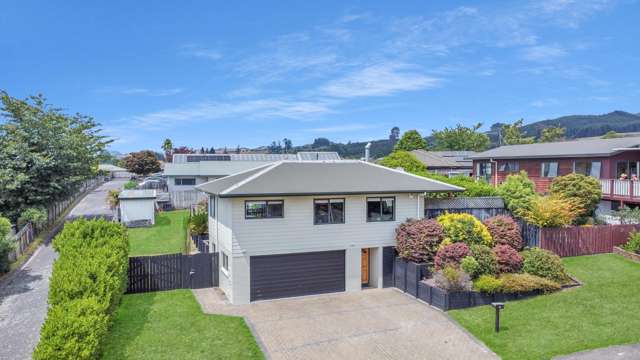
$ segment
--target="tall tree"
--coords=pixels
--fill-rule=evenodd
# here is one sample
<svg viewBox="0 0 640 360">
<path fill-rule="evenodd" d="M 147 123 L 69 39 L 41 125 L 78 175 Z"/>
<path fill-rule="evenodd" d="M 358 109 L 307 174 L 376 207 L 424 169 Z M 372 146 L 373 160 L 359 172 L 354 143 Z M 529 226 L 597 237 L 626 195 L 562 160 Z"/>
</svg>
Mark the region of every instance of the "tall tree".
<svg viewBox="0 0 640 360">
<path fill-rule="evenodd" d="M 548 127 L 543 129 L 540 138 L 540 142 L 544 143 L 549 142 L 553 142 L 563 140 L 565 135 L 566 129 L 562 127 Z"/>
<path fill-rule="evenodd" d="M 161 170 L 160 163 L 156 157 L 153 151 L 147 150 L 136 152 L 131 153 L 125 157 L 124 162 L 125 168 L 129 171 L 138 175 L 147 175 Z"/>
<path fill-rule="evenodd" d="M 283 149 L 285 154 L 291 152 L 292 148 L 293 148 L 292 141 L 289 139 L 288 138 L 284 138 L 283 141 Z"/>
<path fill-rule="evenodd" d="M 6 92 L 0 91 L 0 168 L 0 213 L 15 221 L 24 209 L 32 207 L 47 207 L 55 201 L 65 198 L 75 191 L 82 181 L 95 175 L 100 156 L 111 141 L 100 134 L 99 124 L 90 117 L 79 114 L 67 115 L 59 109 L 49 106 L 42 95 L 28 97 L 24 100 L 13 98 Z"/>
<path fill-rule="evenodd" d="M 168 138 L 166 138 L 163 143 L 162 146 L 163 151 L 164 149 L 165 157 L 165 161 L 170 162 L 172 162 L 172 153 L 173 145 L 172 141 Z"/>
<path fill-rule="evenodd" d="M 399 151 L 397 150 L 406 151 L 410 151 L 418 149 L 426 149 L 427 144 L 424 138 L 420 134 L 417 130 L 407 130 L 402 136 L 399 141 L 395 144 L 394 151 Z"/>
<path fill-rule="evenodd" d="M 434 139 L 434 150 L 470 151 L 484 151 L 490 146 L 490 138 L 485 134 L 478 131 L 482 125 L 482 123 L 478 123 L 471 127 L 466 127 L 458 123 L 455 128 L 449 128 L 445 127 L 442 131 L 433 130 L 432 135 Z"/>
<path fill-rule="evenodd" d="M 389 140 L 395 144 L 399 139 L 400 135 L 400 131 L 399 127 L 395 126 L 390 130 Z"/>
<path fill-rule="evenodd" d="M 520 119 L 512 124 L 507 124 L 503 125 L 501 129 L 502 135 L 502 143 L 506 145 L 531 144 L 535 142 L 535 137 L 525 137 L 521 130 L 524 120 Z"/>
</svg>

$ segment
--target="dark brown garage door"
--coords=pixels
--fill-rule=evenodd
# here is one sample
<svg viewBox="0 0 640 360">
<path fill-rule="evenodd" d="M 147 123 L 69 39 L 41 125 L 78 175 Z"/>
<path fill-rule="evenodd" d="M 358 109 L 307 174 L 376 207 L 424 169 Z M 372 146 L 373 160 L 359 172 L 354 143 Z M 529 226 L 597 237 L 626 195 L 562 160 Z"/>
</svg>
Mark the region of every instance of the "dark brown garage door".
<svg viewBox="0 0 640 360">
<path fill-rule="evenodd" d="M 260 256 L 251 256 L 250 261 L 250 295 L 251 301 L 307 295 L 345 291 L 345 250 L 335 251 Z"/>
</svg>

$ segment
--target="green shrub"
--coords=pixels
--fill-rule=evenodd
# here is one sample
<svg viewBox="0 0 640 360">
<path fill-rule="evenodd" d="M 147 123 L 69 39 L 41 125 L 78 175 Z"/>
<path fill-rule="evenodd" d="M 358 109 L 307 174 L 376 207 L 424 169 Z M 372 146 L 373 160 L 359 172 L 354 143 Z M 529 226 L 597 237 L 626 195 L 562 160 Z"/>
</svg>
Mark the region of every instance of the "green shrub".
<svg viewBox="0 0 640 360">
<path fill-rule="evenodd" d="M 401 168 L 405 171 L 411 173 L 423 173 L 427 171 L 426 167 L 416 156 L 411 153 L 407 151 L 400 150 L 396 150 L 379 161 L 380 164 L 386 167 L 392 168 L 394 169 Z"/>
<path fill-rule="evenodd" d="M 47 318 L 41 330 L 41 340 L 33 354 L 34 360 L 96 359 L 100 351 L 100 347 L 107 334 L 109 323 L 109 316 L 104 312 L 101 302 L 95 298 L 83 298 L 74 300 L 61 305 L 52 306 L 48 312 Z"/>
<path fill-rule="evenodd" d="M 190 220 L 190 229 L 191 233 L 198 235 L 208 234 L 208 216 L 207 212 L 200 212 L 193 215 Z"/>
<path fill-rule="evenodd" d="M 453 266 L 446 266 L 441 270 L 437 271 L 434 275 L 434 279 L 437 286 L 447 291 L 453 292 L 460 291 L 466 291 L 471 290 L 472 286 L 469 275 L 457 268 Z"/>
<path fill-rule="evenodd" d="M 137 185 L 137 182 L 131 180 L 124 184 L 124 189 L 129 190 L 131 190 L 136 189 Z"/>
<path fill-rule="evenodd" d="M 463 258 L 469 255 L 469 248 L 466 244 L 462 243 L 457 243 L 441 246 L 436 255 L 434 262 L 436 270 L 440 270 L 448 266 L 459 267 L 461 262 Z"/>
<path fill-rule="evenodd" d="M 631 233 L 630 233 L 628 242 L 622 246 L 624 250 L 635 253 L 640 254 L 640 233 L 638 232 L 633 232 Z"/>
<path fill-rule="evenodd" d="M 11 222 L 6 218 L 0 216 L 0 274 L 8 272 L 10 268 L 9 258 L 9 254 L 13 251 L 14 247 L 14 242 L 11 238 Z"/>
<path fill-rule="evenodd" d="M 521 212 L 522 217 L 529 223 L 542 227 L 558 227 L 572 224 L 583 210 L 579 207 L 578 203 L 572 200 L 555 196 L 545 196 L 543 197 L 537 197 L 532 200 L 529 208 Z"/>
<path fill-rule="evenodd" d="M 522 270 L 526 273 L 548 279 L 559 283 L 563 283 L 567 281 L 568 277 L 565 272 L 562 262 L 559 256 L 550 251 L 535 247 L 522 252 L 523 259 L 524 258 Z"/>
<path fill-rule="evenodd" d="M 497 188 L 497 192 L 500 197 L 502 197 L 507 207 L 515 216 L 522 217 L 523 212 L 529 208 L 532 200 L 536 197 L 535 186 L 533 182 L 529 179 L 527 173 L 524 171 L 519 172 L 521 173 L 508 175 L 505 181 Z"/>
<path fill-rule="evenodd" d="M 492 249 L 486 246 L 482 245 L 471 245 L 470 250 L 471 255 L 475 259 L 479 267 L 477 271 L 477 276 L 486 275 L 493 275 L 497 274 L 497 264 L 496 259 L 494 253 Z"/>
<path fill-rule="evenodd" d="M 544 292 L 551 292 L 559 290 L 561 287 L 558 283 L 544 278 L 529 274 L 505 274 L 500 277 L 501 285 L 501 292 L 508 293 L 522 293 L 536 290 L 540 290 Z"/>
<path fill-rule="evenodd" d="M 602 196 L 601 185 L 598 180 L 592 177 L 576 173 L 561 176 L 554 179 L 549 189 L 552 195 L 575 202 L 577 207 L 582 210 L 578 213 L 578 217 L 591 215 L 599 203 Z"/>
<path fill-rule="evenodd" d="M 507 245 L 496 245 L 493 250 L 497 265 L 497 269 L 499 273 L 510 273 L 519 272 L 522 267 L 523 259 L 521 255 L 515 250 L 511 247 Z"/>
<path fill-rule="evenodd" d="M 400 257 L 409 261 L 420 263 L 433 263 L 435 255 L 443 238 L 443 230 L 439 223 L 433 219 L 409 219 L 397 227 L 396 232 L 396 249 Z"/>
<path fill-rule="evenodd" d="M 480 266 L 478 262 L 474 257 L 470 256 L 465 256 L 467 257 L 463 258 L 460 264 L 460 268 L 466 273 L 473 279 L 474 279 L 478 278 L 481 274 L 480 270 Z"/>
<path fill-rule="evenodd" d="M 463 213 L 459 214 L 453 213 L 448 213 L 439 216 L 437 220 L 443 228 L 445 236 L 445 240 L 452 243 L 461 242 L 468 244 L 466 245 L 480 244 L 488 246 L 493 246 L 493 240 L 485 225 L 484 225 L 472 215 Z"/>
<path fill-rule="evenodd" d="M 631 208 L 624 206 L 619 210 L 615 212 L 615 216 L 619 216 L 621 224 L 636 224 L 640 223 L 640 208 Z"/>
<path fill-rule="evenodd" d="M 87 220 L 81 219 L 66 224 L 63 230 L 53 241 L 53 247 L 60 254 L 53 266 L 53 270 L 50 280 L 48 302 L 50 306 L 34 356 L 37 360 L 42 359 L 93 359 L 98 358 L 101 345 L 105 338 L 110 320 L 127 286 L 128 255 L 128 241 L 126 229 L 119 224 L 103 220 Z"/>
<path fill-rule="evenodd" d="M 474 289 L 477 291 L 493 294 L 501 291 L 502 287 L 502 281 L 494 276 L 488 275 L 481 275 L 474 283 Z"/>
<path fill-rule="evenodd" d="M 39 208 L 28 208 L 21 213 L 18 222 L 18 226 L 21 227 L 28 223 L 32 223 L 35 229 L 38 230 L 42 229 L 45 224 L 46 224 L 48 219 L 46 210 Z"/>
<path fill-rule="evenodd" d="M 523 245 L 523 239 L 522 239 L 520 226 L 516 223 L 512 217 L 503 215 L 498 215 L 485 220 L 484 223 L 496 244 L 501 244 L 508 245 L 518 251 L 522 249 Z"/>
</svg>

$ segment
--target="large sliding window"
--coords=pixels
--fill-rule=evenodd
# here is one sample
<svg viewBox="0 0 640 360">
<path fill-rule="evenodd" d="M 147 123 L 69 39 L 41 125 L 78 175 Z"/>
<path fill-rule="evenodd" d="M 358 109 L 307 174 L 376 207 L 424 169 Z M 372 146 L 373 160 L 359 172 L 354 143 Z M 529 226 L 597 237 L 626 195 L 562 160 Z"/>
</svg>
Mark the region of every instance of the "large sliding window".
<svg viewBox="0 0 640 360">
<path fill-rule="evenodd" d="M 517 161 L 506 161 L 501 163 L 499 167 L 499 171 L 506 172 L 515 172 L 519 171 L 519 162 Z"/>
<path fill-rule="evenodd" d="M 314 199 L 314 224 L 341 224 L 345 223 L 345 199 Z"/>
<path fill-rule="evenodd" d="M 541 177 L 550 177 L 548 178 L 557 177 L 558 175 L 558 163 L 556 162 L 543 162 L 541 165 Z"/>
<path fill-rule="evenodd" d="M 577 160 L 574 163 L 574 171 L 575 173 L 593 177 L 596 178 L 601 178 L 601 161 Z"/>
<path fill-rule="evenodd" d="M 367 222 L 394 221 L 395 219 L 395 197 L 371 197 L 367 199 Z"/>
<path fill-rule="evenodd" d="M 284 214 L 284 200 L 265 200 L 263 201 L 245 201 L 245 218 L 248 219 L 273 218 L 283 218 Z"/>
</svg>

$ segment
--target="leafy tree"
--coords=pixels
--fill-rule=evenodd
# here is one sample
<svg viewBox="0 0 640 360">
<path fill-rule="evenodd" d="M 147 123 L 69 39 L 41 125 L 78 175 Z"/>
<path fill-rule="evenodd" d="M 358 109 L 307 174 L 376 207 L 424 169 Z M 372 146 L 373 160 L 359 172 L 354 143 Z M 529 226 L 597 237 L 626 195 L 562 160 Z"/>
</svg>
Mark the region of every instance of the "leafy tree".
<svg viewBox="0 0 640 360">
<path fill-rule="evenodd" d="M 173 154 L 191 154 L 195 153 L 195 150 L 186 146 L 181 146 L 177 148 L 174 148 L 173 150 Z"/>
<path fill-rule="evenodd" d="M 530 144 L 535 142 L 535 137 L 525 137 L 523 134 L 521 129 L 524 121 L 525 120 L 521 119 L 509 125 L 506 124 L 502 126 L 502 140 L 505 145 Z"/>
<path fill-rule="evenodd" d="M 416 156 L 411 153 L 407 151 L 398 150 L 385 157 L 379 161 L 380 164 L 387 167 L 396 169 L 397 168 L 401 168 L 408 172 L 416 174 L 425 173 L 427 170 L 426 166 L 420 161 L 418 160 Z"/>
<path fill-rule="evenodd" d="M 403 150 L 401 151 L 410 151 L 418 149 L 426 149 L 427 144 L 424 138 L 420 134 L 417 130 L 409 130 L 404 133 L 400 139 L 396 144 L 393 151 Z"/>
<path fill-rule="evenodd" d="M 479 123 L 471 127 L 466 127 L 460 124 L 459 124 L 454 128 L 445 127 L 442 131 L 433 130 L 432 135 L 434 139 L 434 150 L 474 151 L 484 151 L 490 146 L 490 138 L 485 134 L 478 131 L 483 123 Z"/>
<path fill-rule="evenodd" d="M 284 143 L 283 149 L 285 154 L 291 152 L 293 148 L 292 142 L 290 139 L 286 138 L 283 139 L 283 145 Z"/>
<path fill-rule="evenodd" d="M 312 148 L 316 148 L 327 147 L 331 146 L 331 141 L 326 138 L 316 138 L 312 144 Z"/>
<path fill-rule="evenodd" d="M 550 193 L 562 198 L 575 201 L 577 205 L 582 211 L 578 216 L 587 216 L 591 215 L 598 205 L 602 196 L 601 185 L 599 181 L 592 177 L 575 173 L 558 177 L 554 179 L 550 187 Z"/>
<path fill-rule="evenodd" d="M 498 195 L 502 197 L 507 208 L 515 215 L 519 217 L 523 217 L 523 212 L 528 209 L 531 203 L 536 196 L 535 187 L 534 183 L 529 179 L 527 174 L 524 170 L 519 172 L 521 173 L 508 175 L 506 179 L 497 189 Z"/>
<path fill-rule="evenodd" d="M 399 127 L 395 126 L 390 130 L 389 140 L 395 144 L 399 139 L 400 135 L 399 137 L 400 130 Z"/>
<path fill-rule="evenodd" d="M 529 207 L 522 212 L 523 218 L 528 222 L 541 227 L 558 227 L 572 224 L 583 210 L 575 201 L 555 196 L 535 196 L 529 205 Z"/>
<path fill-rule="evenodd" d="M 112 210 L 117 208 L 119 204 L 119 199 L 120 191 L 118 190 L 109 190 L 108 194 L 107 195 L 107 201 L 109 205 L 110 209 L 112 209 Z"/>
<path fill-rule="evenodd" d="M 205 152 L 204 146 L 203 148 L 202 146 L 199 153 L 202 154 L 206 153 Z"/>
<path fill-rule="evenodd" d="M 162 149 L 166 152 L 170 152 L 173 148 L 173 144 L 171 140 L 168 138 L 166 138 L 163 143 L 162 145 Z"/>
<path fill-rule="evenodd" d="M 623 136 L 623 135 L 618 133 L 618 132 L 612 130 L 610 131 L 609 131 L 600 138 L 604 139 L 608 139 L 619 138 Z"/>
<path fill-rule="evenodd" d="M 59 109 L 49 106 L 42 95 L 32 96 L 24 100 L 13 98 L 3 91 L 0 94 L 1 107 L 0 136 L 0 211 L 14 222 L 26 208 L 49 206 L 52 202 L 66 198 L 77 189 L 82 182 L 96 174 L 98 161 L 110 141 L 100 134 L 99 124 L 90 117 L 79 114 L 67 115 Z"/>
<path fill-rule="evenodd" d="M 19 227 L 21 227 L 30 222 L 31 222 L 35 229 L 38 230 L 42 229 L 47 222 L 47 213 L 45 209 L 41 208 L 37 208 L 29 208 L 25 210 L 21 213 L 17 223 Z"/>
<path fill-rule="evenodd" d="M 238 145 L 235 151 L 236 154 L 240 154 L 241 153 L 241 149 L 239 145 Z"/>
<path fill-rule="evenodd" d="M 542 129 L 542 130 L 540 138 L 540 142 L 546 143 L 547 142 L 553 142 L 563 140 L 565 135 L 566 129 L 562 127 L 549 127 Z"/>
<path fill-rule="evenodd" d="M 9 271 L 9 260 L 8 256 L 14 247 L 14 242 L 10 239 L 11 229 L 11 222 L 6 218 L 0 216 L 0 275 Z"/>
<path fill-rule="evenodd" d="M 160 163 L 153 152 L 149 150 L 145 150 L 143 151 L 131 153 L 124 159 L 125 167 L 130 172 L 140 175 L 146 175 L 152 173 L 157 172 L 161 170 Z"/>
</svg>

